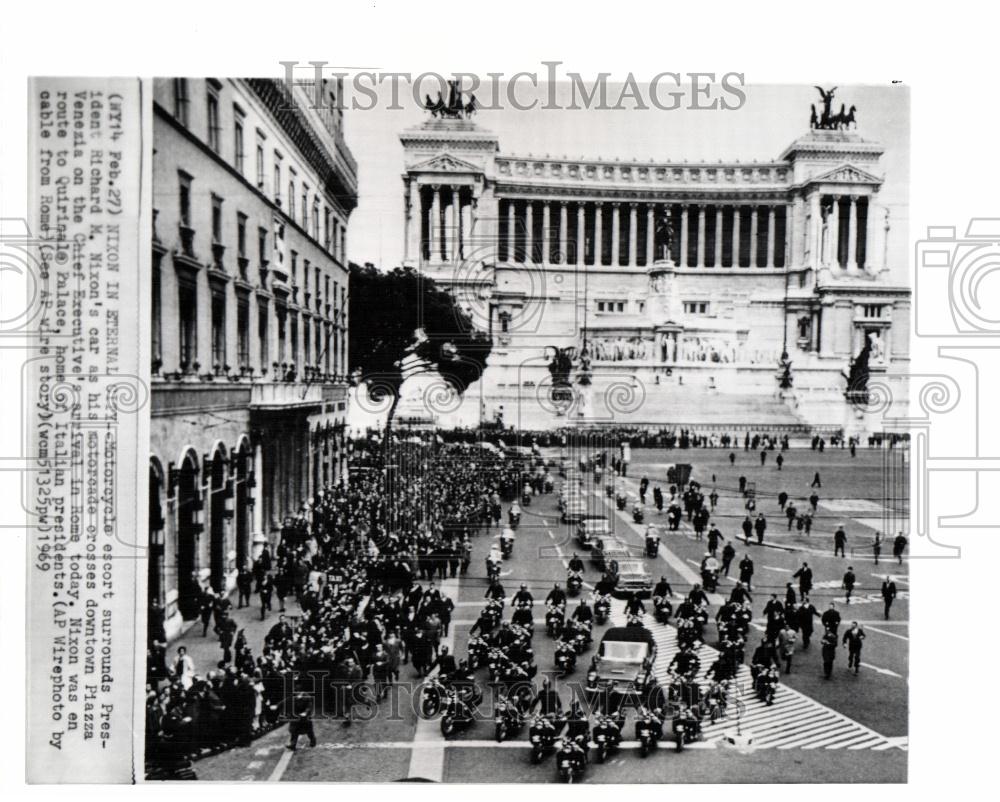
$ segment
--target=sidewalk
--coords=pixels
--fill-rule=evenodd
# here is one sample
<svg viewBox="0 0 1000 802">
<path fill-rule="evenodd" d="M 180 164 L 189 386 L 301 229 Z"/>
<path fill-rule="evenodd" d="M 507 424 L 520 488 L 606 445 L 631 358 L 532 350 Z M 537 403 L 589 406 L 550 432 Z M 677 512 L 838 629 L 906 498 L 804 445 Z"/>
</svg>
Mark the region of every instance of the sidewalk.
<svg viewBox="0 0 1000 802">
<path fill-rule="evenodd" d="M 202 624 L 199 618 L 178 638 L 169 645 L 167 657 L 168 665 L 175 659 L 178 647 L 185 646 L 189 655 L 194 662 L 196 673 L 203 676 L 209 671 L 216 668 L 223 655 L 218 636 L 214 631 L 214 619 L 210 621 L 206 637 L 202 635 Z M 273 609 L 262 622 L 260 616 L 259 597 L 255 595 L 251 596 L 252 606 L 237 610 L 238 594 L 234 591 L 229 598 L 232 604 L 230 615 L 240 628 L 244 630 L 248 645 L 251 649 L 255 658 L 260 656 L 266 634 L 278 620 L 278 602 L 275 596 L 272 601 Z M 286 598 L 286 615 L 289 617 L 301 615 L 301 609 L 293 596 Z"/>
</svg>

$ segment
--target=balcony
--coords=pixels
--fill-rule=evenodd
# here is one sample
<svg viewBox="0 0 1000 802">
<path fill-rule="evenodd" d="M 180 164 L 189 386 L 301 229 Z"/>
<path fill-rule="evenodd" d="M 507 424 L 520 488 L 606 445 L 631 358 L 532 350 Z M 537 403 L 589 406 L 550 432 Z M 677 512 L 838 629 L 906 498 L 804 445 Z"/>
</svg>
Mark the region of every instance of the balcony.
<svg viewBox="0 0 1000 802">
<path fill-rule="evenodd" d="M 323 390 L 320 384 L 307 384 L 303 382 L 285 382 L 279 383 L 261 382 L 252 384 L 250 405 L 253 409 L 263 411 L 277 411 L 285 409 L 301 409 L 321 406 L 323 401 Z"/>
</svg>

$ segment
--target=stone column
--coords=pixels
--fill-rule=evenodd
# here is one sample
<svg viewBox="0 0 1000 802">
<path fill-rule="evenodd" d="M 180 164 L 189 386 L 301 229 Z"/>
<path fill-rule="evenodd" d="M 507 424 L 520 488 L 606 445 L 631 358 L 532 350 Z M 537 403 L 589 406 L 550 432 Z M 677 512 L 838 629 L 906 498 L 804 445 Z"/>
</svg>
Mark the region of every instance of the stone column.
<svg viewBox="0 0 1000 802">
<path fill-rule="evenodd" d="M 765 262 L 766 268 L 774 268 L 775 233 L 775 210 L 773 206 L 767 206 L 767 252 Z"/>
<path fill-rule="evenodd" d="M 828 260 L 832 265 L 839 266 L 839 247 L 840 225 L 840 206 L 841 196 L 834 196 L 833 212 L 832 217 L 832 234 L 830 241 L 832 248 L 832 257 Z"/>
<path fill-rule="evenodd" d="M 413 227 L 413 189 L 411 179 L 404 179 L 405 190 L 404 195 L 404 261 L 409 260 L 413 253 L 411 244 L 411 240 Z"/>
<path fill-rule="evenodd" d="M 264 533 L 263 518 L 263 482 L 264 472 L 261 444 L 257 443 L 253 447 L 253 468 L 256 486 L 252 491 L 255 502 L 253 509 L 251 528 L 251 549 L 254 540 L 260 535 Z"/>
<path fill-rule="evenodd" d="M 462 239 L 462 226 L 463 220 L 462 213 L 461 186 L 452 186 L 452 213 L 453 223 L 451 249 L 450 247 L 451 260 L 453 263 L 458 261 L 460 244 Z"/>
<path fill-rule="evenodd" d="M 611 262 L 611 266 L 618 266 L 620 263 L 620 231 L 621 227 L 620 214 L 620 203 L 612 202 L 612 225 Z"/>
<path fill-rule="evenodd" d="M 637 264 L 637 253 L 638 249 L 637 236 L 637 203 L 633 202 L 629 204 L 629 234 L 628 265 L 634 268 Z"/>
<path fill-rule="evenodd" d="M 533 203 L 529 200 L 526 205 L 525 222 L 525 263 L 531 264 L 534 260 L 533 247 Z"/>
<path fill-rule="evenodd" d="M 603 216 L 602 211 L 604 202 L 598 201 L 595 204 L 594 248 L 594 265 L 599 267 L 602 263 L 603 239 Z"/>
<path fill-rule="evenodd" d="M 848 236 L 847 269 L 856 271 L 858 267 L 857 256 L 857 205 L 856 198 L 852 195 L 849 199 Z"/>
<path fill-rule="evenodd" d="M 750 243 L 749 266 L 754 267 L 758 266 L 759 260 L 758 235 L 758 207 L 755 203 L 751 208 L 750 231 Z"/>
<path fill-rule="evenodd" d="M 568 233 L 568 203 L 565 201 L 560 201 L 559 245 L 559 258 L 560 264 L 567 264 Z"/>
<path fill-rule="evenodd" d="M 698 212 L 697 234 L 696 255 L 696 267 L 705 267 L 705 247 L 706 211 L 704 205 L 698 205 Z"/>
<path fill-rule="evenodd" d="M 681 212 L 681 230 L 680 249 L 678 267 L 688 267 L 688 261 L 689 232 L 688 219 L 688 206 L 684 205 Z"/>
<path fill-rule="evenodd" d="M 722 266 L 723 221 L 723 212 L 721 206 L 716 206 L 715 226 L 714 257 L 714 266 L 717 268 Z"/>
<path fill-rule="evenodd" d="M 810 196 L 810 229 L 808 234 L 810 258 L 814 266 L 818 267 L 822 262 L 822 256 L 820 252 L 822 240 L 822 229 L 821 198 L 819 192 L 814 190 Z"/>
<path fill-rule="evenodd" d="M 440 261 L 441 256 L 440 239 L 440 189 L 439 185 L 432 185 L 432 198 L 431 209 L 428 224 L 429 261 L 436 262 Z"/>
<path fill-rule="evenodd" d="M 444 206 L 444 221 L 442 241 L 443 249 L 443 257 L 445 261 L 451 262 L 453 245 L 455 238 L 455 225 L 456 217 L 454 213 L 454 194 L 450 187 L 448 201 Z"/>
<path fill-rule="evenodd" d="M 507 263 L 514 263 L 516 260 L 516 239 L 515 234 L 516 230 L 515 209 L 515 202 L 512 200 L 508 200 L 507 213 Z"/>
<path fill-rule="evenodd" d="M 877 226 L 878 208 L 875 202 L 875 195 L 868 195 L 866 228 L 864 232 L 865 242 L 865 263 L 861 266 L 872 273 L 882 267 L 879 263 L 880 253 L 876 250 L 878 246 Z"/>
<path fill-rule="evenodd" d="M 734 267 L 740 267 L 741 212 L 742 206 L 738 204 L 733 207 L 732 254 L 732 263 Z"/>
<path fill-rule="evenodd" d="M 550 229 L 551 221 L 550 202 L 544 201 L 542 211 L 542 247 L 541 264 L 548 264 L 550 260 L 551 244 L 551 238 Z"/>
<path fill-rule="evenodd" d="M 576 254 L 576 264 L 581 267 L 585 265 L 585 204 L 581 202 L 577 204 Z"/>
<path fill-rule="evenodd" d="M 647 267 L 652 265 L 655 260 L 655 204 L 647 204 L 646 227 L 646 263 Z"/>
</svg>

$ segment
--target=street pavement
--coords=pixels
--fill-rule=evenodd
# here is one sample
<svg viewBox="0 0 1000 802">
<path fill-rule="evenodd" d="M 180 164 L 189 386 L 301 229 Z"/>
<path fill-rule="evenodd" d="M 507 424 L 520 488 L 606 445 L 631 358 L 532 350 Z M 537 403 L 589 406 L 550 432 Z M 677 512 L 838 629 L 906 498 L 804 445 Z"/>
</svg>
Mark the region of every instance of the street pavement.
<svg viewBox="0 0 1000 802">
<path fill-rule="evenodd" d="M 783 470 L 777 471 L 772 454 L 762 468 L 757 453 L 739 451 L 732 467 L 726 449 L 678 451 L 635 449 L 625 485 L 635 491 L 643 473 L 655 484 L 666 490 L 665 469 L 675 462 L 690 462 L 707 495 L 714 473 L 721 500 L 714 517 L 726 539 L 741 536 L 742 500 L 736 492 L 739 474 L 756 483 L 758 507 L 772 522 L 764 546 L 737 544 L 736 565 L 746 552 L 755 561 L 754 610 L 758 617 L 770 592 L 782 596 L 793 571 L 806 559 L 815 571 L 814 603 L 821 611 L 835 600 L 847 626 L 856 618 L 867 632 L 860 676 L 848 671 L 846 649 L 840 647 L 832 680 L 823 680 L 817 637 L 808 651 L 798 651 L 770 709 L 750 697 L 731 707 L 729 718 L 706 730 L 704 741 L 676 755 L 670 742 L 644 760 L 634 748 L 625 748 L 603 765 L 588 766 L 585 782 L 903 782 L 907 768 L 908 566 L 891 562 L 891 545 L 885 544 L 883 564 L 875 567 L 869 546 L 872 530 L 842 511 L 856 509 L 871 517 L 880 487 L 881 452 L 859 449 L 856 459 L 837 449 L 820 454 L 804 448 L 786 452 Z M 415 714 L 420 682 L 405 665 L 391 700 L 370 714 L 360 705 L 354 725 L 345 728 L 340 720 L 316 720 L 317 748 L 286 751 L 287 731 L 282 727 L 248 746 L 202 760 L 195 767 L 199 778 L 253 781 L 339 781 L 554 782 L 554 761 L 530 765 L 525 731 L 501 745 L 492 740 L 492 705 L 487 691 L 482 721 L 445 742 L 435 720 L 423 721 Z M 512 557 L 503 564 L 502 581 L 509 597 L 524 582 L 536 598 L 535 652 L 540 674 L 553 669 L 553 643 L 544 632 L 544 597 L 555 582 L 564 583 L 566 562 L 576 549 L 585 558 L 588 584 L 599 576 L 573 539 L 573 527 L 561 524 L 554 494 L 538 497 L 525 509 Z M 497 527 L 477 536 L 469 575 L 444 585 L 456 603 L 450 639 L 458 655 L 465 655 L 469 629 L 479 615 L 486 586 L 484 561 Z M 698 566 L 705 550 L 685 521 L 681 531 L 664 539 L 657 559 L 646 561 L 654 580 L 664 574 L 679 595 L 698 579 Z M 780 489 L 805 499 L 815 470 L 822 475 L 820 511 L 811 538 L 788 535 L 775 498 Z M 633 524 L 630 513 L 618 513 L 600 490 L 591 487 L 590 506 L 608 515 L 618 536 L 640 550 L 644 527 Z M 646 617 L 660 648 L 655 672 L 662 678 L 675 643 L 674 628 L 657 625 Z M 892 573 L 901 592 L 889 621 L 883 620 L 879 590 L 884 572 Z M 860 580 L 856 600 L 844 605 L 839 579 L 850 564 Z M 574 683 L 581 683 L 591 652 L 582 655 L 575 674 L 557 684 L 568 704 Z M 849 534 L 848 557 L 833 557 L 832 532 L 842 521 Z M 716 628 L 709 623 L 702 667 L 709 666 Z M 738 724 L 750 746 L 739 750 L 727 743 Z M 264 634 L 255 624 L 249 642 L 257 647 Z M 823 499 L 850 500 L 834 504 L 838 511 L 824 510 Z M 623 602 L 615 602 L 613 619 L 622 622 Z M 200 626 L 185 636 L 186 643 L 200 640 Z M 724 579 L 718 593 L 727 595 L 733 581 Z M 656 520 L 655 509 L 647 503 L 647 522 Z M 752 631 L 747 655 L 757 644 Z M 630 719 L 625 737 L 633 736 Z M 602 629 L 595 628 L 595 647 Z"/>
</svg>

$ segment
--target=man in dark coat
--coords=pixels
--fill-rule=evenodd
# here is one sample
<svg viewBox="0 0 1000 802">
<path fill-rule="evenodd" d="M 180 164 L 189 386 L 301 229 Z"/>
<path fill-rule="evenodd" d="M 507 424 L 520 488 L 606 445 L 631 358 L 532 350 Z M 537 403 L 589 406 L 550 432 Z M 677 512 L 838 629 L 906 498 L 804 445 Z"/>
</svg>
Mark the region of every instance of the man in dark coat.
<svg viewBox="0 0 1000 802">
<path fill-rule="evenodd" d="M 885 620 L 889 620 L 891 606 L 897 595 L 897 589 L 895 583 L 890 576 L 886 576 L 882 584 L 881 593 L 884 603 L 884 616 Z"/>
<path fill-rule="evenodd" d="M 819 614 L 815 607 L 807 597 L 803 596 L 802 600 L 795 614 L 795 622 L 802 636 L 802 648 L 807 650 L 814 630 L 814 624 L 813 619 L 819 617 Z"/>
<path fill-rule="evenodd" d="M 746 585 L 747 589 L 752 591 L 752 579 L 754 572 L 754 564 L 749 555 L 745 555 L 739 564 L 739 569 L 740 573 L 739 580 Z"/>
</svg>

